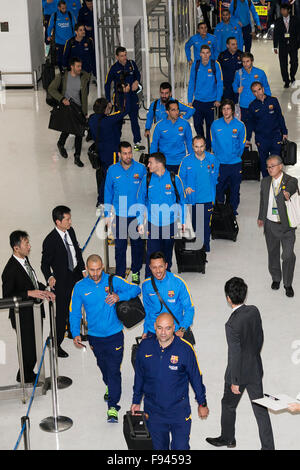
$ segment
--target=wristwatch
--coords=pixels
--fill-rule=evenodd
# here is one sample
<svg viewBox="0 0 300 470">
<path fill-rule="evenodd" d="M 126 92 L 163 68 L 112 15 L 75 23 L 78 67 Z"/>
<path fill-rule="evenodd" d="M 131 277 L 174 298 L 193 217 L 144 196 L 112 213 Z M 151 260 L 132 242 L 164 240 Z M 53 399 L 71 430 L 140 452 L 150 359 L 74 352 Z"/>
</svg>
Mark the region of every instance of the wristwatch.
<svg viewBox="0 0 300 470">
<path fill-rule="evenodd" d="M 204 402 L 198 406 L 202 407 L 207 407 L 207 402 L 206 401 Z"/>
</svg>

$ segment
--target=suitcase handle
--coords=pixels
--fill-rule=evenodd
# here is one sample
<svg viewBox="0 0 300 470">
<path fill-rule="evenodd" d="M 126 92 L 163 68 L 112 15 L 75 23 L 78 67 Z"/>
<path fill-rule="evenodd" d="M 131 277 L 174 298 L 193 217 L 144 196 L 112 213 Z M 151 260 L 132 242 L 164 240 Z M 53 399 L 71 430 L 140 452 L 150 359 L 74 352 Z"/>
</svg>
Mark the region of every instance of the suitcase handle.
<svg viewBox="0 0 300 470">
<path fill-rule="evenodd" d="M 144 411 L 141 411 L 136 414 L 137 415 L 132 415 L 131 411 L 129 411 L 128 410 L 127 415 L 132 416 L 140 416 L 143 421 L 143 422 L 148 439 L 150 436 L 150 435 L 145 419 L 145 415 Z M 132 422 L 130 418 L 128 421 L 129 424 L 130 432 L 131 437 L 135 437 L 141 433 L 135 431 L 133 428 Z"/>
</svg>

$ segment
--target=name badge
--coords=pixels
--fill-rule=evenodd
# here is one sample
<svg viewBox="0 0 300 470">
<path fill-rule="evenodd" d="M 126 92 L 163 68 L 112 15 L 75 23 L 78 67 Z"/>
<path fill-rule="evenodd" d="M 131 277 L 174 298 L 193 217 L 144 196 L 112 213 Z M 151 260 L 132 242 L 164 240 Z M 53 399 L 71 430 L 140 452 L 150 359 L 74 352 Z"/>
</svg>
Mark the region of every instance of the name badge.
<svg viewBox="0 0 300 470">
<path fill-rule="evenodd" d="M 289 33 L 285 33 L 284 37 L 286 38 L 290 38 L 290 34 Z"/>
</svg>

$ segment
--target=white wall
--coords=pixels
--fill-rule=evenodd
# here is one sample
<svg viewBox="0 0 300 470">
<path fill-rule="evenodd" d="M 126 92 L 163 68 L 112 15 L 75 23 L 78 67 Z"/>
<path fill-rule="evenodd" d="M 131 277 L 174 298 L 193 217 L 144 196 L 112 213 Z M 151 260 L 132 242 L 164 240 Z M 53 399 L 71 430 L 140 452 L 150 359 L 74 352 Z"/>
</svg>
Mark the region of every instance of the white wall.
<svg viewBox="0 0 300 470">
<path fill-rule="evenodd" d="M 9 22 L 9 32 L 0 32 L 0 72 L 31 72 L 33 66 L 36 70 L 43 61 L 44 51 L 42 28 L 42 11 L 41 2 L 36 0 L 13 0 L 15 1 L 0 0 L 0 22 Z M 31 75 L 12 76 L 3 76 L 3 79 L 6 84 L 29 84 L 33 81 Z"/>
</svg>

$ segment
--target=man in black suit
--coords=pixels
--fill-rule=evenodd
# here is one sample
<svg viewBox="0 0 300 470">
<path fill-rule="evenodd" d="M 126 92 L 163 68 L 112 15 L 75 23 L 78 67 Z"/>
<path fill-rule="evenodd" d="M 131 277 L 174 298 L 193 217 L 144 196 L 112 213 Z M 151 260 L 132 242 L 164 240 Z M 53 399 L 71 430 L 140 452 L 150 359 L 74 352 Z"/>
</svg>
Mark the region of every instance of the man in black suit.
<svg viewBox="0 0 300 470">
<path fill-rule="evenodd" d="M 241 278 L 234 277 L 225 283 L 225 293 L 227 301 L 233 311 L 225 327 L 228 346 L 228 363 L 225 375 L 225 387 L 222 402 L 221 431 L 221 436 L 216 438 L 206 438 L 207 442 L 217 447 L 226 446 L 232 448 L 236 446 L 235 431 L 236 409 L 244 391 L 246 388 L 251 401 L 264 397 L 262 383 L 263 369 L 260 354 L 263 344 L 263 332 L 260 314 L 256 306 L 248 306 L 244 304 L 247 293 L 247 286 Z M 253 411 L 258 425 L 262 450 L 274 450 L 273 434 L 269 415 L 267 409 L 252 402 Z"/>
<path fill-rule="evenodd" d="M 292 286 L 296 257 L 294 252 L 295 236 L 295 228 L 290 227 L 288 219 L 285 201 L 298 190 L 298 180 L 282 171 L 283 165 L 281 158 L 278 156 L 270 156 L 267 160 L 268 177 L 262 179 L 261 184 L 259 213 L 257 222 L 259 227 L 264 227 L 264 233 L 266 240 L 268 255 L 268 267 L 273 281 L 271 287 L 274 290 L 278 290 L 282 278 L 287 297 L 294 297 L 294 292 Z M 280 259 L 280 244 L 282 247 L 282 270 Z"/>
<path fill-rule="evenodd" d="M 64 337 L 68 320 L 69 305 L 73 288 L 76 282 L 80 280 L 85 272 L 85 267 L 80 248 L 73 227 L 72 229 L 71 210 L 65 206 L 56 206 L 52 212 L 52 217 L 56 227 L 48 234 L 43 243 L 41 268 L 47 283 L 55 291 L 56 297 L 56 323 L 58 354 L 59 357 L 68 357 L 68 355 L 61 347 Z M 68 332 L 70 338 L 70 333 Z"/>
<path fill-rule="evenodd" d="M 280 66 L 283 82 L 284 80 L 284 88 L 288 88 L 290 83 L 295 82 L 295 77 L 298 67 L 298 49 L 300 46 L 300 23 L 298 18 L 290 15 L 290 4 L 283 4 L 280 8 L 282 17 L 277 19 L 275 23 L 273 38 L 274 50 L 275 54 L 277 54 L 279 49 L 279 56 Z M 288 72 L 288 56 L 290 56 L 290 78 Z"/>
<path fill-rule="evenodd" d="M 2 289 L 4 298 L 19 297 L 23 300 L 38 299 L 54 300 L 55 296 L 52 292 L 45 291 L 45 287 L 42 283 L 38 282 L 36 275 L 30 263 L 28 258 L 31 248 L 28 234 L 24 231 L 17 230 L 10 234 L 10 243 L 13 253 L 6 265 L 2 274 Z M 22 346 L 23 363 L 24 367 L 25 383 L 31 383 L 35 381 L 36 375 L 33 371 L 36 363 L 36 352 L 34 322 L 33 311 L 32 307 L 20 308 L 20 323 Z M 14 310 L 10 309 L 9 316 L 13 329 L 16 329 L 16 322 Z M 18 371 L 16 380 L 20 383 L 20 371 Z M 44 317 L 44 310 L 42 305 L 42 314 Z"/>
</svg>

